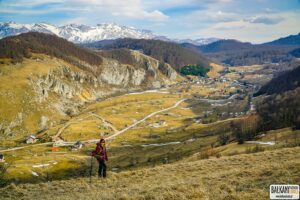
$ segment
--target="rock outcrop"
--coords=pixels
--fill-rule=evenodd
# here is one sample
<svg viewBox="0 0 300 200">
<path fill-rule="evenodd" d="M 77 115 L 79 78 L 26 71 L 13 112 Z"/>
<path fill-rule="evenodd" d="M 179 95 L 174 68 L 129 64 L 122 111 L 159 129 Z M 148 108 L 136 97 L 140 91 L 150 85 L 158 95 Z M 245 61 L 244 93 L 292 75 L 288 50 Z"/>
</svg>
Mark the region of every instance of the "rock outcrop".
<svg viewBox="0 0 300 200">
<path fill-rule="evenodd" d="M 121 63 L 117 60 L 107 58 L 103 58 L 102 64 L 95 70 L 91 65 L 89 70 L 85 70 L 87 63 L 85 68 L 80 68 L 68 63 L 64 62 L 51 60 L 52 58 L 46 58 L 52 61 L 57 63 L 57 67 L 51 67 L 48 73 L 32 73 L 28 75 L 27 79 L 29 91 L 26 91 L 27 95 L 30 94 L 30 102 L 26 103 L 29 108 L 24 111 L 19 110 L 16 117 L 12 116 L 12 121 L 0 121 L 0 131 L 7 135 L 11 135 L 15 133 L 20 132 L 27 134 L 32 134 L 48 128 L 60 122 L 64 118 L 78 114 L 81 108 L 86 102 L 90 102 L 118 93 L 124 93 L 143 89 L 160 88 L 174 83 L 181 78 L 169 64 L 162 63 L 155 59 L 145 55 L 140 52 L 131 50 L 130 53 L 134 61 L 134 65 Z M 36 127 L 33 131 L 28 129 L 25 125 L 30 116 L 33 120 L 37 120 L 31 123 Z M 36 63 L 41 61 L 32 61 Z"/>
</svg>

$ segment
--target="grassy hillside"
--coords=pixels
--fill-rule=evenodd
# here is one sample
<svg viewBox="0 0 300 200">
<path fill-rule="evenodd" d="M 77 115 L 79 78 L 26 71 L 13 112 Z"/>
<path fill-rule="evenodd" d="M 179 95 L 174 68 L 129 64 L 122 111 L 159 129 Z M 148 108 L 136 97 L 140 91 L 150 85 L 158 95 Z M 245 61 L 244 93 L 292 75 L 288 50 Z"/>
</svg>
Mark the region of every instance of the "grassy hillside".
<svg viewBox="0 0 300 200">
<path fill-rule="evenodd" d="M 11 185 L 0 189 L 1 193 L 1 199 L 56 199 L 162 199 L 228 199 L 232 200 L 257 199 L 269 199 L 269 185 L 274 184 L 300 183 L 300 160 L 294 156 L 300 154 L 300 148 L 296 147 L 252 154 L 238 155 L 234 156 L 192 161 L 182 161 L 153 168 L 117 173 L 109 173 L 108 178 L 104 180 L 93 177 L 92 184 L 89 184 L 89 178 L 82 178 L 36 184 Z"/>
<path fill-rule="evenodd" d="M 157 40 L 133 39 L 119 39 L 112 41 L 103 43 L 99 42 L 83 45 L 89 47 L 96 48 L 109 49 L 113 49 L 126 48 L 136 50 L 141 50 L 145 54 L 150 56 L 162 62 L 165 62 L 169 64 L 173 67 L 178 71 L 182 67 L 186 65 L 193 64 L 199 64 L 208 68 L 209 68 L 209 60 L 200 54 L 188 49 L 182 48 L 179 44 Z"/>
</svg>

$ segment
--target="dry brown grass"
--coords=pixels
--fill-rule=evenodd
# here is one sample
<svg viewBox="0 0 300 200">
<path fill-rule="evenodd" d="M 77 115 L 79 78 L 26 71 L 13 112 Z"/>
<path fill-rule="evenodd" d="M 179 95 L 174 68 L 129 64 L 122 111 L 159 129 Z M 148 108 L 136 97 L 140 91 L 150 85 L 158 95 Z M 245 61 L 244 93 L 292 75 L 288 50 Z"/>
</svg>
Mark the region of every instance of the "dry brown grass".
<svg viewBox="0 0 300 200">
<path fill-rule="evenodd" d="M 250 199 L 268 199 L 269 194 L 268 189 L 270 184 L 280 183 L 299 184 L 300 180 L 300 161 L 299 157 L 300 147 L 296 147 L 252 154 L 248 154 L 188 162 L 180 162 L 147 169 L 117 173 L 109 173 L 107 180 L 98 179 L 93 176 L 93 182 L 90 186 L 88 178 L 84 178 L 36 184 L 10 185 L 5 188 L 0 189 L 1 199 L 49 199 L 53 200 L 58 199 L 142 199 L 237 199 L 245 200 Z"/>
<path fill-rule="evenodd" d="M 223 66 L 215 63 L 210 63 L 211 69 L 207 74 L 209 77 L 218 77 L 220 76 L 219 72 L 223 70 L 224 68 Z"/>
</svg>

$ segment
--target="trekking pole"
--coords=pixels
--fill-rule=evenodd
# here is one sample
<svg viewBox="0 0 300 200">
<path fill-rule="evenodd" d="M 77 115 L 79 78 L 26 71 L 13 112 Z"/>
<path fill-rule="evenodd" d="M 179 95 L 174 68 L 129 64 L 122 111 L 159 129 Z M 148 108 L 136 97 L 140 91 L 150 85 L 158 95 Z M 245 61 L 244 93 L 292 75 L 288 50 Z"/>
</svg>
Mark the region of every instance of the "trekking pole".
<svg viewBox="0 0 300 200">
<path fill-rule="evenodd" d="M 93 157 L 91 154 L 91 158 L 90 169 L 90 185 L 92 182 L 92 177 L 93 163 Z"/>
</svg>

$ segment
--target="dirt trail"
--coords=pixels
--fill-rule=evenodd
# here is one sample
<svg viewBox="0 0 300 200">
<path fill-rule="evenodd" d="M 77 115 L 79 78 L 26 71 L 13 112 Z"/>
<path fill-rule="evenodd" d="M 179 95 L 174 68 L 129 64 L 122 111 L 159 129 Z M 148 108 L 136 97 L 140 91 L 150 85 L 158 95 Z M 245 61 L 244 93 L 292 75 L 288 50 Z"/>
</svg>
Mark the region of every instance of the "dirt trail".
<svg viewBox="0 0 300 200">
<path fill-rule="evenodd" d="M 55 139 L 58 138 L 64 130 L 72 124 L 76 124 L 83 120 L 88 118 L 92 116 L 91 114 L 83 118 L 81 118 L 75 121 L 67 122 L 64 126 L 59 129 L 56 135 L 51 138 Z"/>
<path fill-rule="evenodd" d="M 91 113 L 91 115 L 97 118 L 102 120 L 103 124 L 111 128 L 114 132 L 118 132 L 117 128 L 114 126 L 109 122 L 99 115 L 94 113 Z"/>
<path fill-rule="evenodd" d="M 31 147 L 38 146 L 50 145 L 54 143 L 55 142 L 46 142 L 48 143 L 43 143 L 35 144 L 24 146 L 12 148 L 3 150 L 0 150 L 0 153 L 5 152 L 17 150 Z"/>
</svg>

